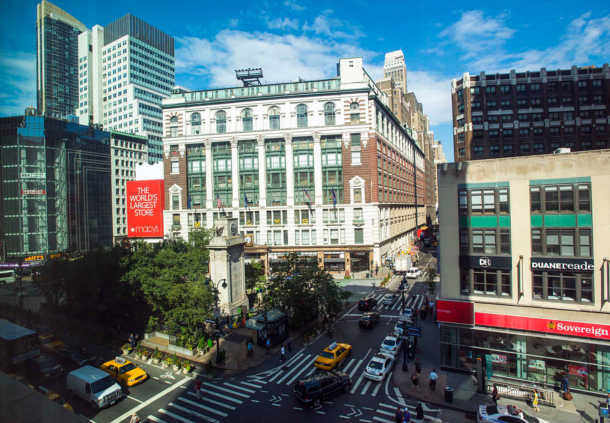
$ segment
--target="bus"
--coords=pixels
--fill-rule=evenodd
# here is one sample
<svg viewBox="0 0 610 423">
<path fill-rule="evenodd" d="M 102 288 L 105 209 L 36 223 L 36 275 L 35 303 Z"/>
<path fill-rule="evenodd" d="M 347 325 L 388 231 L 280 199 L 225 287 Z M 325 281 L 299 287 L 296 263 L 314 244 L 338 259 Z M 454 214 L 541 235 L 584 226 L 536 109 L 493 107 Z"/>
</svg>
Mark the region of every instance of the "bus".
<svg viewBox="0 0 610 423">
<path fill-rule="evenodd" d="M 14 283 L 16 280 L 16 275 L 15 270 L 11 269 L 0 269 L 0 285 L 11 283 Z"/>
<path fill-rule="evenodd" d="M 17 325 L 5 319 L 0 319 L 0 367 L 11 366 L 25 361 L 30 358 L 40 355 L 40 349 L 38 337 L 35 331 Z"/>
</svg>

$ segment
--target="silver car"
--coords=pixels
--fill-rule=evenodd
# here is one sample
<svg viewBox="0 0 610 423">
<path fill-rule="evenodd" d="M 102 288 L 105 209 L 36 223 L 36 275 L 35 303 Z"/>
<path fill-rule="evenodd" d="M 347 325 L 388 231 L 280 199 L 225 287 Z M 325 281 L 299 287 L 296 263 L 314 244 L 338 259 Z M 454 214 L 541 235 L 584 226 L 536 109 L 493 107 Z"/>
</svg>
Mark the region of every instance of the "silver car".
<svg viewBox="0 0 610 423">
<path fill-rule="evenodd" d="M 519 409 L 518 407 L 511 405 L 504 406 L 500 405 L 480 405 L 477 414 L 477 422 L 480 423 L 548 423 L 547 421 L 528 414 Z"/>
</svg>

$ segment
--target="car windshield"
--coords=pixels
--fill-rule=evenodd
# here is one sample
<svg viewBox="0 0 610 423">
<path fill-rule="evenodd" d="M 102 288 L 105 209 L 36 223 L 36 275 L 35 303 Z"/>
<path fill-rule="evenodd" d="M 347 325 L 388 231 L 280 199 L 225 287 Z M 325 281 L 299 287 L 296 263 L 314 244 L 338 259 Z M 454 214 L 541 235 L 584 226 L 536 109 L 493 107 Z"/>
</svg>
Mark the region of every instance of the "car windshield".
<svg viewBox="0 0 610 423">
<path fill-rule="evenodd" d="M 393 346 L 391 347 L 395 346 L 396 343 L 395 340 L 391 339 L 386 339 L 383 341 L 383 345 L 384 344 L 388 346 Z"/>
<path fill-rule="evenodd" d="M 137 367 L 132 363 L 127 363 L 127 364 L 121 367 L 120 369 L 120 373 L 122 374 L 130 371 L 135 369 Z"/>
<path fill-rule="evenodd" d="M 523 418 L 529 423 L 540 423 L 540 420 L 533 416 L 523 413 Z"/>
<path fill-rule="evenodd" d="M 108 388 L 114 384 L 115 383 L 113 379 L 109 376 L 107 376 L 103 378 L 99 380 L 98 380 L 91 385 L 92 390 L 93 394 L 104 390 Z"/>
<path fill-rule="evenodd" d="M 371 361 L 368 367 L 374 369 L 379 370 L 383 368 L 383 364 L 377 361 Z"/>
<path fill-rule="evenodd" d="M 334 355 L 326 351 L 322 351 L 320 354 L 320 356 L 324 358 L 333 359 L 334 357 Z"/>
</svg>

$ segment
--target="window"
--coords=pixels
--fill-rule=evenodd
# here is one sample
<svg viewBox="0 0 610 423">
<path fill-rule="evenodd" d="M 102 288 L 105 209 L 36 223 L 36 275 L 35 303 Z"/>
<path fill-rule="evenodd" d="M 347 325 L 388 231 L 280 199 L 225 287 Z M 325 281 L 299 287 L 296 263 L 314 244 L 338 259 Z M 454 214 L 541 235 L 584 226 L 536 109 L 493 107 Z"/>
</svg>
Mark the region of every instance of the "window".
<svg viewBox="0 0 610 423">
<path fill-rule="evenodd" d="M 479 269 L 466 269 L 461 269 L 460 276 L 460 290 L 463 295 L 468 295 L 472 293 L 479 295 L 508 296 L 512 296 L 511 279 L 511 273 L 506 271 Z"/>
<path fill-rule="evenodd" d="M 472 252 L 475 254 L 496 254 L 496 241 L 495 230 L 472 230 Z"/>
<path fill-rule="evenodd" d="M 178 135 L 178 127 L 174 126 L 173 126 L 171 127 L 170 128 L 170 137 L 177 137 Z"/>
<path fill-rule="evenodd" d="M 352 102 L 350 105 L 350 121 L 353 123 L 358 123 L 360 120 L 360 115 L 359 110 L 360 106 L 358 102 Z"/>
<path fill-rule="evenodd" d="M 280 112 L 278 107 L 271 107 L 269 110 L 269 128 L 273 130 L 277 130 L 280 129 Z"/>
<path fill-rule="evenodd" d="M 364 240 L 363 235 L 363 228 L 355 228 L 354 231 L 354 243 L 357 244 L 363 244 Z"/>
<path fill-rule="evenodd" d="M 559 229 L 551 228 L 532 228 L 532 256 L 539 256 L 578 257 L 591 257 L 592 253 L 592 234 L 590 229 L 586 228 L 563 228 Z"/>
<path fill-rule="evenodd" d="M 241 115 L 242 119 L 242 124 L 244 133 L 245 132 L 254 130 L 253 129 L 253 120 L 252 113 L 251 109 L 247 108 L 243 110 Z"/>
<path fill-rule="evenodd" d="M 198 134 L 200 133 L 201 119 L 199 112 L 195 112 L 191 114 L 191 118 L 192 134 Z"/>
<path fill-rule="evenodd" d="M 227 128 L 226 127 L 226 112 L 221 110 L 216 112 L 215 116 L 216 120 L 216 132 L 219 133 L 226 133 Z"/>
<path fill-rule="evenodd" d="M 315 211 L 308 209 L 295 209 L 294 214 L 295 224 L 302 225 L 308 225 L 315 224 Z"/>
<path fill-rule="evenodd" d="M 180 195 L 178 194 L 173 194 L 171 195 L 172 205 L 172 210 L 179 210 L 180 206 Z"/>
<path fill-rule="evenodd" d="M 561 185 L 551 185 L 530 187 L 531 211 L 548 212 L 558 212 L 591 211 L 589 188 L 591 186 L 587 184 Z"/>
<path fill-rule="evenodd" d="M 590 191 L 589 185 L 578 185 L 578 206 L 579 210 L 584 211 L 590 211 Z"/>
<path fill-rule="evenodd" d="M 532 271 L 533 287 L 533 298 L 540 300 L 549 300 L 575 302 L 585 302 L 589 303 L 593 301 L 592 280 L 592 273 L 572 273 L 552 272 Z"/>
<path fill-rule="evenodd" d="M 460 248 L 460 252 L 467 254 L 469 253 L 470 237 L 468 229 L 460 229 L 459 233 L 460 237 L 459 244 Z"/>
<path fill-rule="evenodd" d="M 179 174 L 179 162 L 175 160 L 171 161 L 171 174 Z"/>
<path fill-rule="evenodd" d="M 335 107 L 334 103 L 330 102 L 326 102 L 324 106 L 325 125 L 335 125 Z"/>
<path fill-rule="evenodd" d="M 305 128 L 308 126 L 307 115 L 307 106 L 304 104 L 300 104 L 296 106 L 297 123 L 297 127 L 300 128 Z"/>
<path fill-rule="evenodd" d="M 267 225 L 283 225 L 288 224 L 287 214 L 287 210 L 274 210 L 272 211 L 267 211 L 266 217 L 267 223 Z"/>
<path fill-rule="evenodd" d="M 351 157 L 352 165 L 361 165 L 361 141 L 360 137 L 361 137 L 360 133 L 350 134 L 351 140 Z"/>
</svg>

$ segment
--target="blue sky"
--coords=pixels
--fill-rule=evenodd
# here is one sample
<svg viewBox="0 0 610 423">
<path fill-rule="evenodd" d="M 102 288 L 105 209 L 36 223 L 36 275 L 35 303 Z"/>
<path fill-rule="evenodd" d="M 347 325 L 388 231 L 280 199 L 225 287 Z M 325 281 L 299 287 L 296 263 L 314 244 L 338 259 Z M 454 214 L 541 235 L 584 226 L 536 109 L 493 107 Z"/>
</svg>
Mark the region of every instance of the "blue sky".
<svg viewBox="0 0 610 423">
<path fill-rule="evenodd" d="M 207 1 L 171 2 L 155 0 L 139 2 L 133 0 L 97 2 L 57 0 L 55 4 L 88 26 L 105 25 L 127 13 L 132 13 L 176 38 L 176 83 L 194 89 L 236 85 L 233 69 L 245 67 L 263 67 L 266 81 L 284 81 L 335 76 L 338 57 L 364 56 L 368 72 L 376 78 L 382 75 L 384 52 L 402 48 L 406 56 L 409 90 L 414 91 L 431 120 L 436 139 L 441 140 L 449 160 L 453 159 L 450 94 L 450 81 L 466 72 L 476 73 L 502 71 L 514 68 L 521 70 L 603 64 L 610 61 L 610 3 L 599 1 L 512 2 L 508 10 L 506 1 L 497 6 L 492 2 L 470 2 L 462 8 L 452 8 L 460 3 L 440 1 L 434 3 L 397 1 L 371 2 L 361 0 L 341 1 L 322 1 L 294 0 L 233 2 Z M 35 104 L 35 26 L 36 2 L 17 0 L 3 0 L 0 5 L 1 36 L 0 41 L 0 81 L 4 82 L 0 96 L 0 116 L 22 114 L 25 106 Z"/>
</svg>

